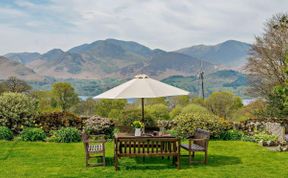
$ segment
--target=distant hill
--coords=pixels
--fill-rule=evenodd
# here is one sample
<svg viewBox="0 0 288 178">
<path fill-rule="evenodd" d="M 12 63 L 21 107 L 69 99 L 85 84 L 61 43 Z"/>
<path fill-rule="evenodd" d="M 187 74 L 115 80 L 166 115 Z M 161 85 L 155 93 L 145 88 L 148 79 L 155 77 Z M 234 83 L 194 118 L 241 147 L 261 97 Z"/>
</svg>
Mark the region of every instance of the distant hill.
<svg viewBox="0 0 288 178">
<path fill-rule="evenodd" d="M 245 74 L 232 70 L 222 70 L 206 75 L 204 75 L 204 80 L 205 96 L 208 96 L 211 92 L 216 91 L 223 91 L 228 90 L 233 92 L 236 94 L 245 98 L 246 96 L 247 81 L 247 77 Z M 162 80 L 164 82 L 190 91 L 192 94 L 201 96 L 200 95 L 201 88 L 200 84 L 201 84 L 198 76 L 191 76 L 187 77 L 181 76 L 172 76 Z"/>
<path fill-rule="evenodd" d="M 201 62 L 198 58 L 174 52 L 168 52 L 161 50 L 153 50 L 138 43 L 130 41 L 124 41 L 113 39 L 108 39 L 106 40 L 101 40 L 88 44 L 77 46 L 65 52 L 60 49 L 53 49 L 43 54 L 38 55 L 37 53 L 32 54 L 14 53 L 5 55 L 10 56 L 12 60 L 17 60 L 32 69 L 37 73 L 44 76 L 48 76 L 58 78 L 93 79 L 99 79 L 110 78 L 123 79 L 130 78 L 139 73 L 145 73 L 157 79 L 162 79 L 174 75 L 180 75 L 187 76 L 193 74 L 198 74 Z M 215 65 L 208 62 L 204 62 L 203 67 L 207 73 L 208 73 L 218 70 L 218 66 Z"/>
<path fill-rule="evenodd" d="M 0 56 L 0 79 L 6 79 L 11 76 L 15 76 L 21 79 L 28 80 L 40 80 L 44 78 L 42 77 L 41 77 L 37 74 L 31 69 L 16 61 L 9 60 L 9 59 L 3 56 Z"/>
<path fill-rule="evenodd" d="M 24 52 L 22 53 L 9 53 L 5 55 L 4 56 L 8 58 L 23 64 L 27 64 L 35 60 L 40 57 L 40 53 L 34 52 Z"/>
<path fill-rule="evenodd" d="M 190 47 L 177 50 L 176 52 L 184 54 L 215 64 L 220 64 L 224 65 L 228 67 L 237 68 L 241 68 L 246 62 L 246 60 L 249 54 L 249 50 L 251 46 L 250 44 L 234 40 L 229 40 L 222 43 L 220 43 L 216 45 L 202 45 L 192 46 Z"/>
</svg>

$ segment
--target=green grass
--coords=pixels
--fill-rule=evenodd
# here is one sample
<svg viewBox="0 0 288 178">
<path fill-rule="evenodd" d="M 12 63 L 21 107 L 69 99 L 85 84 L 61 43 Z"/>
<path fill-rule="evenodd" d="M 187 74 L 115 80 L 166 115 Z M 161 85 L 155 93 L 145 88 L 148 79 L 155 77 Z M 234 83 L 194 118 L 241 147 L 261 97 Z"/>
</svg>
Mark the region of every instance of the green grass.
<svg viewBox="0 0 288 178">
<path fill-rule="evenodd" d="M 128 178 L 139 177 L 176 177 L 180 178 L 185 177 L 249 177 L 275 177 L 279 178 L 284 177 L 288 177 L 288 152 L 284 153 L 270 151 L 253 143 L 233 141 L 211 141 L 209 147 L 209 161 L 208 165 L 199 164 L 187 165 L 187 156 L 182 156 L 181 161 L 181 169 L 177 170 L 171 164 L 171 160 L 158 158 L 146 158 L 144 162 L 141 158 L 124 158 L 120 159 L 120 171 L 115 172 L 113 165 L 113 143 L 109 142 L 107 146 L 108 147 L 106 160 L 109 164 L 105 167 L 94 167 L 86 168 L 84 164 L 84 151 L 82 143 L 65 144 L 37 142 L 36 143 L 30 142 L 0 141 L 0 177 L 54 177 L 124 177 Z M 187 154 L 184 150 L 180 151 L 183 155 Z M 198 154 L 198 160 L 202 155 Z"/>
</svg>

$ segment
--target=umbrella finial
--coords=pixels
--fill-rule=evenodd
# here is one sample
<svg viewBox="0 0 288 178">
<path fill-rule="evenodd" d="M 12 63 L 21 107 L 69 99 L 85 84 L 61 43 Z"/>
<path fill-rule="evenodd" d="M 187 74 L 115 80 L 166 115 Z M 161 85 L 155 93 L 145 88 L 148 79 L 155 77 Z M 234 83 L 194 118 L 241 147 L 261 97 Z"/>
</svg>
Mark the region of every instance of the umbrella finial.
<svg viewBox="0 0 288 178">
<path fill-rule="evenodd" d="M 139 74 L 134 77 L 136 79 L 148 79 L 150 77 L 148 75 L 144 74 Z"/>
</svg>

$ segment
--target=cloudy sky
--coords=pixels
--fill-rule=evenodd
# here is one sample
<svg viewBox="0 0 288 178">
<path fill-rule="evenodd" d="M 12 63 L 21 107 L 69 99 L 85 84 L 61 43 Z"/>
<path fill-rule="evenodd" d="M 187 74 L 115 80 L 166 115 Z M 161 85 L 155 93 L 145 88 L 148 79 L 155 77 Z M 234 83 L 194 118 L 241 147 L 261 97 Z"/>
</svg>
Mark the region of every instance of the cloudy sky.
<svg viewBox="0 0 288 178">
<path fill-rule="evenodd" d="M 283 12 L 287 12 L 288 0 L 25 0 L 0 0 L 0 54 L 4 54 L 9 52 L 32 51 L 44 52 L 54 48 L 59 48 L 66 50 L 74 46 L 95 41 L 100 39 L 113 38 L 136 41 L 151 48 L 159 48 L 167 50 L 175 50 L 180 48 L 198 44 L 215 44 L 229 39 L 233 39 L 248 42 L 253 42 L 254 36 L 263 33 L 263 23 L 275 13 Z"/>
</svg>

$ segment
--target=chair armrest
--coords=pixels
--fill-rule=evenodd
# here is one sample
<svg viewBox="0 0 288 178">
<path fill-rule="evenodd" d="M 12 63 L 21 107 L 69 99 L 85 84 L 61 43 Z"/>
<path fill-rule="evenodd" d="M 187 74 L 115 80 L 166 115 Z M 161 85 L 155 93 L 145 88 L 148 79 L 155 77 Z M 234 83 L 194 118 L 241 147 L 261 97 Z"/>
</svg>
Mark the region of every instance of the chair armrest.
<svg viewBox="0 0 288 178">
<path fill-rule="evenodd" d="M 85 143 L 106 143 L 108 141 L 104 140 L 99 140 L 95 141 L 82 141 Z"/>
<path fill-rule="evenodd" d="M 205 138 L 201 139 L 198 139 L 192 138 L 189 140 L 194 141 L 207 141 L 209 140 Z"/>
</svg>

